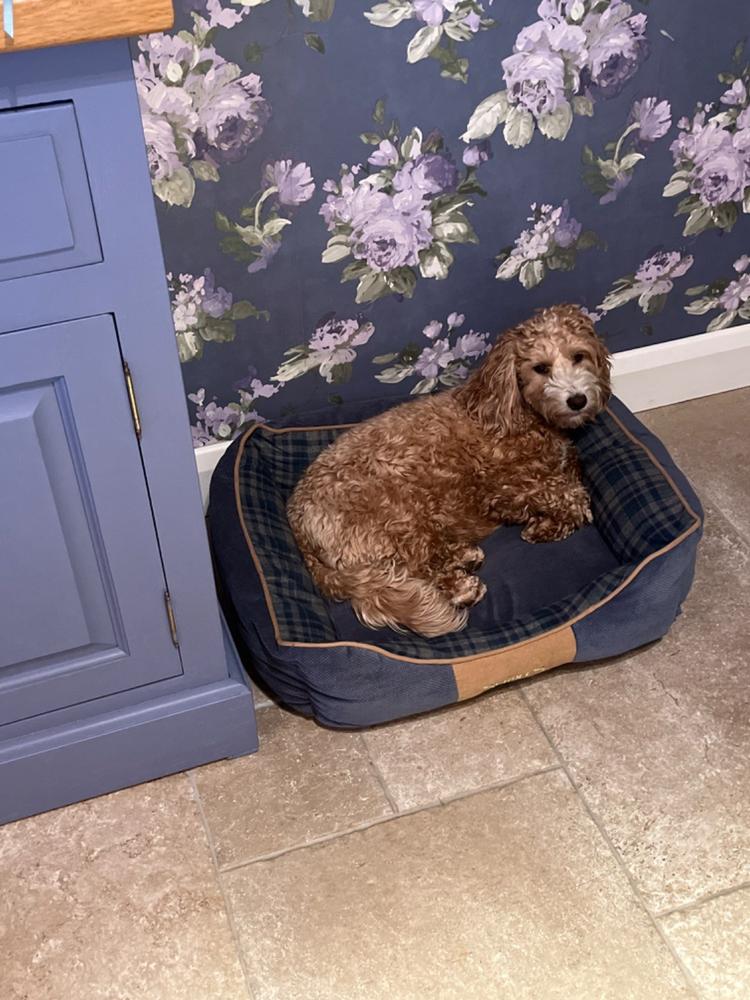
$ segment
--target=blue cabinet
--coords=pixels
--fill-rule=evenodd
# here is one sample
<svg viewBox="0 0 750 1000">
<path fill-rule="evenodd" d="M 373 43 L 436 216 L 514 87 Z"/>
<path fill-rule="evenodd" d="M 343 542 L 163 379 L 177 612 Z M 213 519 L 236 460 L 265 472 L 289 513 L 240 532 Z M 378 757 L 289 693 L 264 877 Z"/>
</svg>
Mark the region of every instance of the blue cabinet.
<svg viewBox="0 0 750 1000">
<path fill-rule="evenodd" d="M 126 42 L 114 41 L 0 56 L 0 822 L 226 756 L 252 752 L 257 744 L 251 695 L 221 622 L 215 595 L 131 67 Z"/>
</svg>

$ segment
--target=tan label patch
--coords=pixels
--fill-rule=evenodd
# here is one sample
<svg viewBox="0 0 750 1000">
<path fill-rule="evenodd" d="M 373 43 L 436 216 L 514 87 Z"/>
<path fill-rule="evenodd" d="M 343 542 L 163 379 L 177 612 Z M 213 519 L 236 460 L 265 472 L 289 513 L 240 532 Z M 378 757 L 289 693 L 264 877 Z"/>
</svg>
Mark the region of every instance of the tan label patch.
<svg viewBox="0 0 750 1000">
<path fill-rule="evenodd" d="M 476 657 L 453 664 L 459 700 L 465 700 L 506 682 L 528 676 L 571 662 L 576 655 L 576 642 L 572 627 L 568 626 L 519 645 L 490 654 Z"/>
</svg>

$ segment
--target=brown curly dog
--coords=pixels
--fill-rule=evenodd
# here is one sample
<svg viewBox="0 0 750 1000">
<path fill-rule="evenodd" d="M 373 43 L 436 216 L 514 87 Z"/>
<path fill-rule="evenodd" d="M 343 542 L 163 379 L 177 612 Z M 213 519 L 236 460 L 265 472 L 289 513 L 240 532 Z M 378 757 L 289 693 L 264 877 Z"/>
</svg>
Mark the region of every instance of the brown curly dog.
<svg viewBox="0 0 750 1000">
<path fill-rule="evenodd" d="M 591 419 L 605 406 L 610 394 L 609 355 L 587 315 L 576 306 L 564 305 L 538 311 L 530 320 L 505 332 L 483 362 L 460 387 L 402 404 L 343 433 L 315 459 L 297 485 L 288 504 L 289 521 L 313 579 L 325 596 L 337 600 L 349 599 L 360 621 L 371 627 L 408 628 L 429 638 L 464 628 L 470 606 L 480 601 L 487 589 L 476 574 L 484 556 L 477 543 L 502 524 L 523 524 L 523 538 L 530 542 L 562 540 L 591 518 L 589 498 L 581 480 L 576 450 L 564 432 Z"/>
</svg>

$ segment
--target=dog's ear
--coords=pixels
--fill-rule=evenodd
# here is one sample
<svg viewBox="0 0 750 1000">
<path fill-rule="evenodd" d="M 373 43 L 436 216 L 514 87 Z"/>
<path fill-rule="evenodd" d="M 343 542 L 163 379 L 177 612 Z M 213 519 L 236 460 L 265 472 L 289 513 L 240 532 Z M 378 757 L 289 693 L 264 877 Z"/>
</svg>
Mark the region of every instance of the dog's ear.
<svg viewBox="0 0 750 1000">
<path fill-rule="evenodd" d="M 516 430 L 523 407 L 516 364 L 518 338 L 514 330 L 509 330 L 499 338 L 481 365 L 476 369 L 457 393 L 470 415 L 484 427 L 504 435 L 512 433 Z"/>
</svg>

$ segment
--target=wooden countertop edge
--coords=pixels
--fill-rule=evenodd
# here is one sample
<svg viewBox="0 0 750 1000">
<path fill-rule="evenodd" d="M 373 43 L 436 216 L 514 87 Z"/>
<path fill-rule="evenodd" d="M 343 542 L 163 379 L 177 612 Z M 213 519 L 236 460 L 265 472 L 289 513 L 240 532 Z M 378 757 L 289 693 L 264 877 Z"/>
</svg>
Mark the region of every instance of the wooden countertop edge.
<svg viewBox="0 0 750 1000">
<path fill-rule="evenodd" d="M 25 0 L 21 3 L 16 3 L 14 11 L 14 38 L 10 39 L 0 28 L 0 54 L 159 32 L 169 30 L 174 25 L 174 12 L 171 0 L 134 0 L 133 4 L 118 0 L 89 0 L 84 4 L 75 0 Z"/>
</svg>

